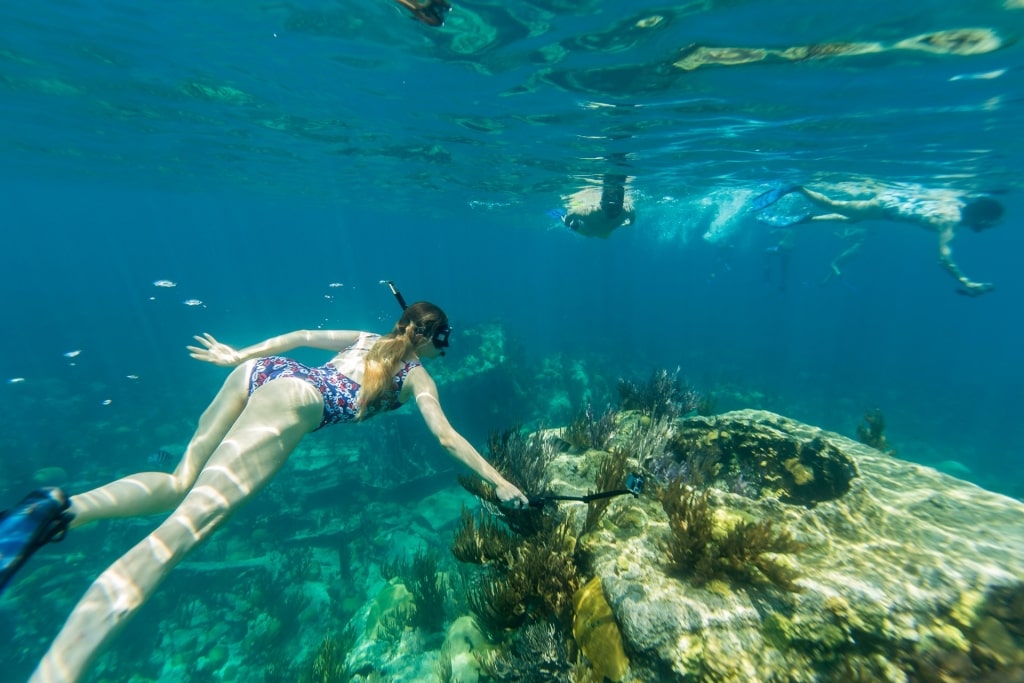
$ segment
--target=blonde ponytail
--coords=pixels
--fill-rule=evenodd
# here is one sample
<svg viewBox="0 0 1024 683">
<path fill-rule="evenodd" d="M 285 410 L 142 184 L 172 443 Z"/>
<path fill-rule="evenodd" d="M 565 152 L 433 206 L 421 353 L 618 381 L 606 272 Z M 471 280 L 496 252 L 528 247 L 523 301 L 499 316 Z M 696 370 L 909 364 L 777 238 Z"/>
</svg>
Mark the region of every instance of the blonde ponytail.
<svg viewBox="0 0 1024 683">
<path fill-rule="evenodd" d="M 387 397 L 394 378 L 402 368 L 405 359 L 421 344 L 432 337 L 437 326 L 447 324 L 447 316 L 437 307 L 426 302 L 418 302 L 407 307 L 391 332 L 377 340 L 366 355 L 363 381 L 359 394 L 357 420 L 369 418 Z"/>
</svg>

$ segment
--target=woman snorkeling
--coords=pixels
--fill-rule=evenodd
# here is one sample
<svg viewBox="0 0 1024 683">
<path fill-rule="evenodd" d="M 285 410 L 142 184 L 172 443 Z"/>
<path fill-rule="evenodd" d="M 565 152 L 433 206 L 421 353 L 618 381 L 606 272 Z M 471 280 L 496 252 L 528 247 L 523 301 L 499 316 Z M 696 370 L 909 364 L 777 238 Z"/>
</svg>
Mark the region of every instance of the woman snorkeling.
<svg viewBox="0 0 1024 683">
<path fill-rule="evenodd" d="M 197 345 L 188 347 L 192 358 L 233 369 L 201 419 L 174 473 L 146 472 L 131 475 L 90 491 L 68 497 L 58 489 L 38 490 L 0 518 L 0 588 L 38 547 L 74 528 L 99 520 L 172 512 L 157 528 L 102 573 L 77 604 L 31 678 L 34 683 L 64 683 L 79 680 L 97 653 L 152 595 L 169 572 L 237 510 L 267 484 L 306 434 L 331 424 L 362 421 L 413 400 L 434 437 L 454 457 L 492 485 L 501 504 L 519 509 L 529 506 L 528 498 L 489 464 L 466 439 L 453 429 L 440 405 L 436 386 L 421 361 L 443 355 L 451 331 L 446 314 L 432 303 L 418 302 L 406 307 L 399 291 L 391 289 L 405 310 L 391 332 L 383 336 L 361 331 L 294 331 L 238 350 L 207 334 L 195 337 Z M 338 352 L 331 361 L 321 367 L 308 367 L 281 355 L 301 346 Z"/>
</svg>

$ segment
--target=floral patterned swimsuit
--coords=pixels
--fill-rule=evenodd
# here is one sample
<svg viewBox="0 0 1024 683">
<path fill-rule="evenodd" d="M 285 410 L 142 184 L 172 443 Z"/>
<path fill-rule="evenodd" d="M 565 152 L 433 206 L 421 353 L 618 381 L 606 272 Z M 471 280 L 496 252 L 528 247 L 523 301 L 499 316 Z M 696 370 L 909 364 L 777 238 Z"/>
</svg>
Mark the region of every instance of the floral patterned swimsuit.
<svg viewBox="0 0 1024 683">
<path fill-rule="evenodd" d="M 358 398 L 361 385 L 344 374 L 330 363 L 317 367 L 309 367 L 292 359 L 280 356 L 271 356 L 256 359 L 250 376 L 249 395 L 265 383 L 281 377 L 294 377 L 308 382 L 322 394 L 324 402 L 324 414 L 318 429 L 327 425 L 354 421 L 358 412 Z M 418 362 L 407 362 L 393 378 L 393 387 L 382 403 L 374 412 L 395 410 L 401 406 L 399 395 L 409 371 L 422 364 Z M 359 341 L 376 340 L 377 335 L 362 335 Z M 347 348 L 344 353 L 356 349 L 357 344 Z"/>
</svg>

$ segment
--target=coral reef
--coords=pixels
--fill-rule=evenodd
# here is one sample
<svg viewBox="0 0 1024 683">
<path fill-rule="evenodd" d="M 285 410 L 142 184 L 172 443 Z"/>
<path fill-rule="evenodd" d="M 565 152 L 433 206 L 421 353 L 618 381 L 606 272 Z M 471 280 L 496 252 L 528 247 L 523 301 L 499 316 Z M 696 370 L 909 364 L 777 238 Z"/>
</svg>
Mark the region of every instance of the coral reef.
<svg viewBox="0 0 1024 683">
<path fill-rule="evenodd" d="M 640 496 L 628 512 L 607 516 L 607 528 L 588 537 L 588 574 L 598 577 L 621 633 L 632 677 L 639 680 L 789 681 L 793 683 L 856 681 L 971 683 L 1019 680 L 1024 669 L 1024 538 L 1019 534 L 1024 505 L 924 467 L 888 456 L 850 439 L 763 411 L 743 410 L 707 418 L 689 418 L 679 423 L 675 434 L 696 444 L 720 444 L 722 457 L 720 470 L 700 488 L 677 484 L 678 497 L 665 498 L 678 509 L 670 513 L 659 498 Z M 729 581 L 711 577 L 698 588 L 673 576 L 675 563 L 664 563 L 666 539 L 685 524 L 697 537 L 680 556 L 693 567 L 702 563 L 721 571 Z M 757 496 L 734 494 L 731 481 L 741 464 L 753 464 L 761 471 Z M 790 550 L 799 540 L 799 580 L 784 555 L 751 550 L 759 546 Z M 801 591 L 777 590 L 796 585 Z"/>
<path fill-rule="evenodd" d="M 424 499 L 421 491 L 380 490 L 319 469 L 324 461 L 356 457 L 347 447 L 338 454 L 314 444 L 296 460 L 296 474 L 308 483 L 301 506 L 278 490 L 268 489 L 274 516 L 253 508 L 239 512 L 251 535 L 216 539 L 168 579 L 171 589 L 154 596 L 154 609 L 161 613 L 158 654 L 138 675 L 139 680 L 393 681 L 491 682 L 496 680 L 553 681 L 682 681 L 819 683 L 865 681 L 895 683 L 1020 683 L 1024 673 L 1024 541 L 1020 533 L 1024 505 L 877 451 L 856 441 L 759 410 L 683 418 L 655 417 L 633 410 L 616 414 L 616 426 L 602 449 L 559 448 L 560 429 L 531 433 L 516 429 L 493 437 L 491 460 L 512 456 L 544 491 L 573 495 L 621 487 L 623 473 L 640 462 L 661 481 L 660 494 L 608 498 L 600 509 L 571 501 L 515 514 L 471 500 L 461 490 L 444 490 Z M 450 623 L 418 624 L 422 599 L 410 574 L 466 576 L 465 606 L 454 583 L 445 589 L 443 613 Z M 40 562 L 4 600 L 53 589 L 74 563 Z M 417 567 L 416 555 L 449 530 L 459 573 L 448 572 L 434 552 Z M 138 530 L 112 527 L 113 541 L 85 530 L 64 543 L 117 544 Z M 41 642 L 48 623 L 21 607 L 16 625 Z M 178 604 L 174 581 L 204 586 L 194 599 Z M 348 623 L 353 643 L 339 631 Z"/>
<path fill-rule="evenodd" d="M 777 499 L 785 503 L 809 506 L 841 497 L 848 491 L 857 473 L 856 463 L 830 441 L 817 434 L 799 437 L 766 428 L 754 433 L 744 429 L 721 428 L 722 421 L 714 417 L 692 417 L 679 422 L 662 455 L 645 461 L 646 468 L 656 480 L 665 481 L 679 476 L 696 486 L 709 485 L 756 500 Z"/>
</svg>

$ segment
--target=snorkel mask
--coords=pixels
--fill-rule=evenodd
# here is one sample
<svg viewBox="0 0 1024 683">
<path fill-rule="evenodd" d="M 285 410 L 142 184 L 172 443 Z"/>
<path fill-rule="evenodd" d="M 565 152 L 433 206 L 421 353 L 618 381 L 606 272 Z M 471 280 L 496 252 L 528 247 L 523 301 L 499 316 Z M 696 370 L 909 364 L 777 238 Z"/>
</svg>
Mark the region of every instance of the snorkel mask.
<svg viewBox="0 0 1024 683">
<path fill-rule="evenodd" d="M 431 339 L 433 346 L 439 350 L 441 356 L 445 355 L 445 349 L 449 347 L 449 339 L 452 329 L 449 323 L 435 326 Z M 384 280 L 380 280 L 381 284 L 386 284 L 403 311 L 409 307 L 403 296 L 392 281 Z M 419 327 L 415 330 L 419 334 L 425 334 L 427 329 Z"/>
</svg>

